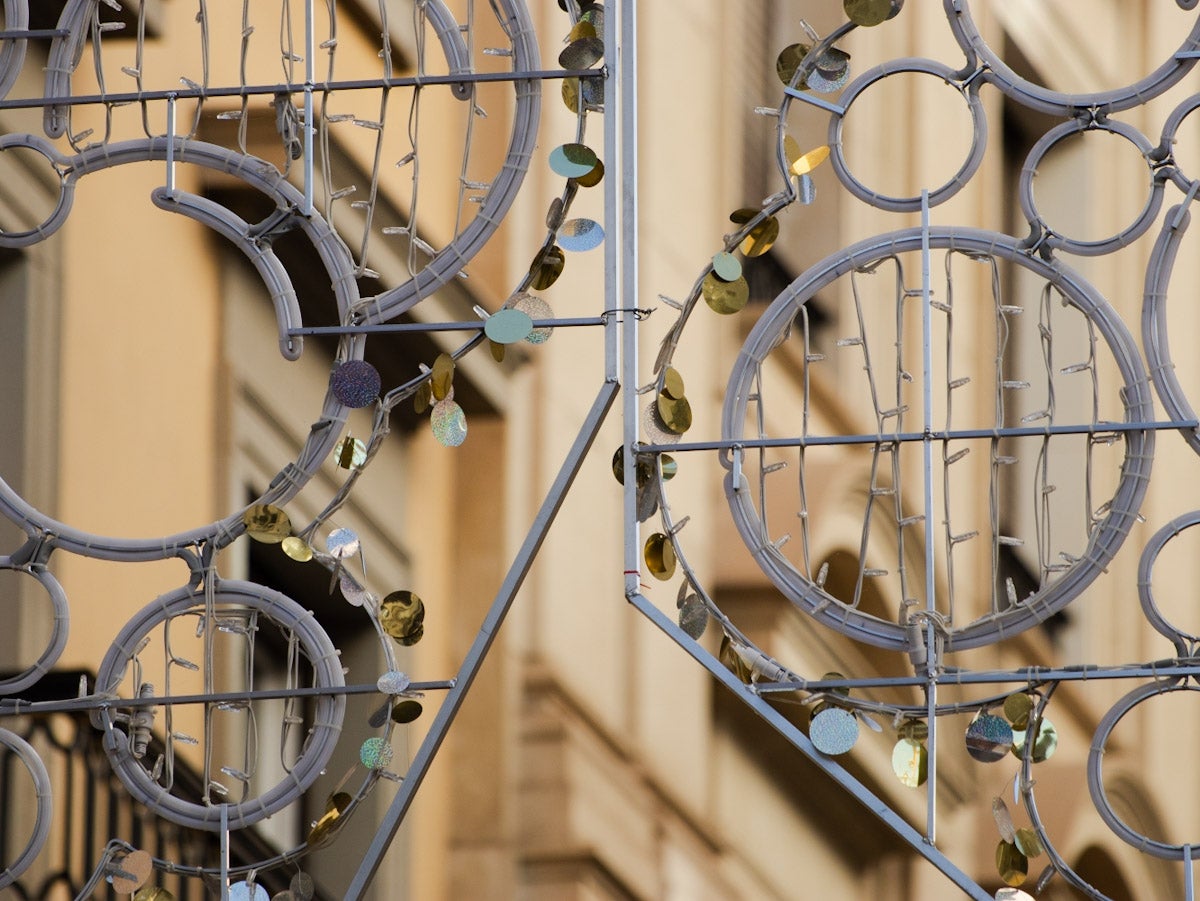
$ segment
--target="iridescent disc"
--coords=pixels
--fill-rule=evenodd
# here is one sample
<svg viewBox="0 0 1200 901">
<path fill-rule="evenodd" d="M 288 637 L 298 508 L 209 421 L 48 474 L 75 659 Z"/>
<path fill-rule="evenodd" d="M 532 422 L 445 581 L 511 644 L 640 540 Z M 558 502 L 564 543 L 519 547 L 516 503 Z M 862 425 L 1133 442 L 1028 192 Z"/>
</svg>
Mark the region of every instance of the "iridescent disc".
<svg viewBox="0 0 1200 901">
<path fill-rule="evenodd" d="M 827 706 L 812 716 L 809 728 L 809 738 L 818 751 L 829 756 L 836 756 L 849 752 L 857 741 L 859 730 L 858 720 L 852 712 L 838 707 Z"/>
<path fill-rule="evenodd" d="M 153 859 L 148 852 L 141 850 L 136 850 L 119 859 L 117 865 L 123 874 L 114 873 L 111 882 L 114 891 L 120 894 L 131 894 L 144 885 L 148 880 L 153 870 Z"/>
<path fill-rule="evenodd" d="M 572 143 L 562 145 L 554 149 L 549 155 L 549 165 L 555 173 L 565 178 L 573 178 L 578 179 L 588 175 L 595 167 L 599 161 L 596 154 L 592 149 L 581 143 Z"/>
<path fill-rule="evenodd" d="M 591 68 L 604 57 L 604 44 L 601 38 L 593 36 L 580 38 L 569 43 L 560 53 L 558 59 L 561 68 L 574 70 Z"/>
<path fill-rule="evenodd" d="M 849 54 L 837 48 L 830 48 L 818 59 L 815 67 L 806 78 L 806 85 L 812 90 L 819 93 L 832 93 L 844 88 L 850 77 Z"/>
<path fill-rule="evenodd" d="M 425 611 L 422 599 L 411 591 L 401 590 L 388 594 L 380 604 L 379 619 L 381 626 L 386 633 L 402 645 L 409 646 L 416 644 L 423 636 L 423 623 Z"/>
<path fill-rule="evenodd" d="M 326 541 L 326 548 L 329 554 L 339 559 L 349 558 L 357 554 L 360 549 L 360 542 L 357 533 L 348 528 L 339 528 L 331 531 Z"/>
<path fill-rule="evenodd" d="M 292 528 L 289 517 L 280 507 L 268 504 L 257 504 L 247 508 L 243 515 L 243 521 L 248 535 L 253 539 L 263 543 L 272 544 L 280 543 L 291 534 Z"/>
<path fill-rule="evenodd" d="M 242 881 L 230 885 L 228 897 L 232 901 L 270 901 L 269 893 L 263 886 Z"/>
<path fill-rule="evenodd" d="M 392 708 L 391 715 L 392 720 L 398 724 L 407 724 L 412 722 L 419 718 L 423 711 L 422 705 L 418 701 L 411 699 L 407 699 L 398 703 Z"/>
<path fill-rule="evenodd" d="M 1028 862 L 1026 858 L 1013 843 L 1001 841 L 997 847 L 996 852 L 996 866 L 1001 879 L 1010 886 L 1018 886 L 1024 883 L 1028 872 Z"/>
<path fill-rule="evenodd" d="M 525 339 L 533 332 L 532 318 L 525 312 L 514 308 L 506 308 L 498 311 L 486 320 L 484 331 L 489 340 L 497 344 L 505 345 L 515 343 Z"/>
<path fill-rule="evenodd" d="M 894 773 L 902 784 L 910 788 L 916 788 L 924 784 L 928 777 L 928 751 L 922 742 L 902 737 L 893 748 L 892 765 Z"/>
<path fill-rule="evenodd" d="M 742 267 L 740 262 L 732 253 L 722 252 L 715 255 L 712 261 L 713 273 L 723 281 L 730 282 L 739 278 L 742 274 Z"/>
<path fill-rule="evenodd" d="M 333 462 L 340 468 L 349 470 L 359 468 L 366 462 L 367 450 L 365 443 L 359 439 L 347 436 L 336 445 L 332 455 Z"/>
<path fill-rule="evenodd" d="M 602 227 L 594 220 L 582 218 L 567 220 L 561 227 L 557 234 L 557 242 L 564 250 L 572 252 L 585 252 L 599 247 L 603 243 L 604 235 Z"/>
<path fill-rule="evenodd" d="M 365 740 L 360 748 L 360 761 L 369 769 L 382 769 L 391 763 L 394 753 L 393 748 L 387 740 L 381 737 L 372 737 Z"/>
<path fill-rule="evenodd" d="M 377 687 L 381 693 L 388 695 L 397 695 L 405 691 L 409 688 L 411 681 L 408 675 L 399 671 L 388 671 L 381 675 L 377 681 Z"/>
<path fill-rule="evenodd" d="M 705 632 L 709 618 L 708 611 L 704 603 L 697 596 L 693 595 L 686 599 L 679 609 L 678 622 L 681 629 L 694 640 L 699 640 Z"/>
<path fill-rule="evenodd" d="M 652 401 L 643 409 L 642 423 L 643 431 L 649 443 L 658 445 L 678 443 L 681 439 L 681 434 L 670 431 L 660 416 L 657 401 Z"/>
<path fill-rule="evenodd" d="M 338 401 L 347 407 L 356 409 L 368 406 L 374 403 L 379 394 L 381 386 L 381 378 L 374 366 L 364 360 L 349 360 L 335 366 L 331 374 L 330 384 L 334 395 Z"/>
<path fill-rule="evenodd" d="M 529 286 L 534 290 L 545 290 L 551 287 L 558 279 L 562 273 L 565 266 L 565 255 L 562 249 L 554 244 L 539 251 L 535 256 L 530 268 L 531 281 Z"/>
<path fill-rule="evenodd" d="M 512 308 L 524 312 L 533 320 L 547 320 L 555 318 L 553 310 L 547 302 L 541 298 L 531 294 L 520 294 L 511 304 Z M 535 327 L 525 339 L 530 344 L 539 345 L 548 340 L 554 330 L 550 327 Z"/>
<path fill-rule="evenodd" d="M 315 893 L 315 884 L 312 878 L 306 873 L 302 872 L 298 872 L 292 877 L 289 888 L 297 901 L 311 901 Z"/>
<path fill-rule="evenodd" d="M 744 276 L 739 276 L 736 280 L 727 282 L 721 279 L 714 273 L 709 273 L 703 280 L 702 291 L 705 301 L 714 312 L 723 315 L 729 315 L 739 312 L 747 305 L 749 298 L 749 285 Z"/>
<path fill-rule="evenodd" d="M 644 547 L 644 558 L 651 575 L 662 581 L 668 581 L 674 574 L 677 561 L 674 548 L 668 536 L 662 533 L 653 533 L 647 540 Z"/>
<path fill-rule="evenodd" d="M 1013 730 L 1007 721 L 1001 717 L 990 714 L 981 714 L 970 723 L 966 731 L 965 740 L 967 752 L 975 760 L 986 763 L 999 761 L 1007 755 L 1013 743 Z"/>
<path fill-rule="evenodd" d="M 1051 722 L 1043 718 L 1031 753 L 1031 760 L 1035 763 L 1043 762 L 1053 755 L 1057 748 L 1058 742 L 1058 737 L 1056 729 Z M 1012 753 L 1019 758 L 1023 756 L 1025 743 L 1028 730 L 1019 730 L 1013 729 Z"/>
<path fill-rule="evenodd" d="M 370 596 L 370 591 L 358 584 L 356 580 L 347 573 L 343 572 L 339 577 L 339 588 L 345 600 L 353 606 L 360 607 L 366 603 Z"/>
<path fill-rule="evenodd" d="M 433 408 L 431 415 L 431 427 L 436 440 L 445 447 L 457 447 L 463 444 L 467 436 L 467 423 L 465 413 L 455 401 L 447 399 L 436 403 Z"/>
</svg>

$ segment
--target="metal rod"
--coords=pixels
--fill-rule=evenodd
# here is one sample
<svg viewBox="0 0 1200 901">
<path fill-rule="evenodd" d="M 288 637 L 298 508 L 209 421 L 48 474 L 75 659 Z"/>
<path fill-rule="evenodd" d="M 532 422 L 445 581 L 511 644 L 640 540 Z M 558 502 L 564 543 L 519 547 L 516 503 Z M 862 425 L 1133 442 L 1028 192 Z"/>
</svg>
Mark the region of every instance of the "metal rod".
<svg viewBox="0 0 1200 901">
<path fill-rule="evenodd" d="M 930 614 L 923 634 L 926 644 L 925 663 L 928 736 L 927 740 L 928 756 L 926 828 L 926 840 L 932 844 L 936 842 L 937 777 L 937 691 L 936 674 L 941 661 L 936 659 L 937 651 L 933 617 L 936 612 L 935 520 L 934 512 L 932 356 L 932 310 L 929 191 L 923 189 L 921 194 L 922 342 L 923 394 L 923 471 L 926 611 Z"/>
<path fill-rule="evenodd" d="M 619 386 L 606 382 L 601 388 L 540 509 L 494 600 L 461 666 L 453 687 L 449 691 L 417 752 L 399 789 L 380 824 L 345 895 L 345 901 L 357 901 L 362 898 L 379 867 L 386 852 L 477 674 L 518 591 L 615 399 Z"/>
<path fill-rule="evenodd" d="M 174 196 L 176 189 L 175 145 L 176 127 L 176 103 L 177 99 L 175 95 L 170 95 L 167 101 L 167 132 L 168 138 L 166 150 L 166 189 L 169 196 Z"/>
<path fill-rule="evenodd" d="M 0 30 L 0 40 L 41 39 L 50 39 L 62 37 L 70 37 L 71 31 L 62 29 L 16 29 L 14 30 Z"/>
<path fill-rule="evenodd" d="M 710 672 L 719 682 L 735 694 L 762 719 L 878 818 L 907 844 L 930 862 L 975 901 L 993 901 L 992 895 L 986 892 L 917 830 L 836 761 L 818 752 L 806 735 L 763 699 L 750 690 L 699 644 L 688 636 L 650 601 L 638 592 L 627 597 L 634 606 Z"/>
<path fill-rule="evenodd" d="M 977 429 L 933 430 L 928 436 L 923 432 L 910 432 L 755 439 L 739 438 L 715 441 L 681 442 L 677 444 L 640 444 L 637 449 L 642 452 L 674 454 L 684 452 L 748 448 L 831 446 L 861 444 L 924 442 L 928 437 L 936 441 L 1000 438 L 1041 437 L 1059 435 L 1074 435 L 1119 434 L 1127 432 L 1188 429 L 1200 428 L 1200 420 L 1166 420 L 1133 422 L 1061 425 L 1054 426 Z"/>
<path fill-rule="evenodd" d="M 843 116 L 846 111 L 846 107 L 837 105 L 814 95 L 789 86 L 784 86 L 784 92 L 789 96 L 795 98 L 832 113 L 837 116 Z"/>
<path fill-rule="evenodd" d="M 1193 868 L 1192 845 L 1187 843 L 1184 847 L 1184 867 L 1185 897 L 1186 901 L 1194 901 L 1194 875 Z"/>
<path fill-rule="evenodd" d="M 49 106 L 76 106 L 100 104 L 118 104 L 165 100 L 173 94 L 183 99 L 205 100 L 226 97 L 270 96 L 303 92 L 307 86 L 286 82 L 272 84 L 237 86 L 213 86 L 182 89 L 177 88 L 154 90 L 51 97 L 38 97 L 0 100 L 0 109 L 22 109 Z M 514 81 L 557 80 L 568 78 L 600 78 L 603 74 L 595 69 L 569 70 L 555 69 L 514 72 L 468 72 L 449 74 L 316 82 L 312 85 L 314 93 L 391 88 L 422 87 L 468 83 L 484 83 Z"/>
<path fill-rule="evenodd" d="M 230 896 L 229 873 L 229 837 L 228 804 L 222 803 L 220 807 L 220 896 L 223 901 L 229 901 Z"/>
<path fill-rule="evenodd" d="M 484 322 L 470 321 L 427 323 L 391 323 L 374 325 L 301 327 L 287 330 L 288 337 L 316 335 L 338 336 L 342 335 L 377 334 L 417 332 L 484 331 Z M 532 321 L 533 328 L 554 328 L 600 326 L 610 321 L 609 316 L 555 319 L 536 319 Z"/>
<path fill-rule="evenodd" d="M 301 215 L 311 216 L 314 203 L 314 141 L 315 133 L 313 88 L 315 77 L 315 49 L 314 0 L 305 0 L 305 35 L 304 136 L 303 189 L 304 197 Z"/>
</svg>

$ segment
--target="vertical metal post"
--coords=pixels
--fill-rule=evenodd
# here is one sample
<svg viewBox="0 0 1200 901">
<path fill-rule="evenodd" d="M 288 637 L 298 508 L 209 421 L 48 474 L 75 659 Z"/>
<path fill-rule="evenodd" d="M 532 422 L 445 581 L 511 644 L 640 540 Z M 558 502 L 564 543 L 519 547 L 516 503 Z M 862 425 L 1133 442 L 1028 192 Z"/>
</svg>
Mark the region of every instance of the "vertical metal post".
<svg viewBox="0 0 1200 901">
<path fill-rule="evenodd" d="M 616 45 L 617 63 L 617 82 L 609 87 L 618 100 L 617 114 L 606 108 L 606 128 L 619 129 L 620 147 L 618 164 L 620 173 L 620 305 L 624 312 L 622 316 L 622 358 L 624 445 L 624 514 L 625 530 L 624 569 L 625 591 L 627 595 L 640 590 L 640 534 L 637 515 L 636 480 L 636 461 L 633 448 L 638 439 L 639 414 L 638 379 L 638 321 L 634 310 L 638 308 L 637 99 L 636 0 L 623 0 L 619 5 L 619 15 L 606 20 L 606 30 L 614 32 L 619 24 L 619 41 Z"/>
<path fill-rule="evenodd" d="M 167 136 L 166 159 L 166 188 L 168 195 L 173 197 L 176 191 L 175 154 L 176 119 L 176 105 L 177 95 L 173 93 L 167 97 Z"/>
<path fill-rule="evenodd" d="M 303 207 L 301 213 L 305 216 L 311 215 L 314 202 L 314 146 L 315 126 L 314 119 L 315 45 L 314 0 L 305 0 L 305 70 L 304 101 Z"/>
<path fill-rule="evenodd" d="M 936 677 L 938 666 L 934 616 L 936 609 L 935 549 L 933 471 L 932 312 L 929 191 L 923 189 L 921 210 L 922 284 L 923 425 L 924 434 L 923 449 L 925 533 L 925 584 L 927 619 L 925 632 L 926 648 L 926 685 L 928 744 L 926 839 L 931 845 L 936 842 L 937 771 L 937 724 L 936 715 L 937 693 Z"/>
<path fill-rule="evenodd" d="M 1191 844 L 1186 844 L 1183 849 L 1184 851 L 1184 865 L 1185 897 L 1186 901 L 1194 901 L 1194 878 L 1192 852 L 1192 848 Z"/>
<path fill-rule="evenodd" d="M 228 805 L 223 802 L 220 806 L 220 893 L 221 901 L 229 901 L 230 894 L 229 873 L 229 838 Z"/>
</svg>

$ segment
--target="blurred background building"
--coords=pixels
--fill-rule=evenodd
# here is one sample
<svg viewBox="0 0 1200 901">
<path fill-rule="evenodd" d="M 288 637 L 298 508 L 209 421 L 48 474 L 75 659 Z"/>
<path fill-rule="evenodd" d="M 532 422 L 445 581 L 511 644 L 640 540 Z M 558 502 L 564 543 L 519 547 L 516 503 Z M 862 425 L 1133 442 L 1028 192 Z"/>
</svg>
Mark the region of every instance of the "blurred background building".
<svg viewBox="0 0 1200 901">
<path fill-rule="evenodd" d="M 616 410 L 605 425 L 373 887 L 376 899 L 654 900 L 952 898 L 961 894 L 624 602 L 621 494 L 610 459 L 623 440 Z M 101 171 L 81 181 L 69 221 L 54 238 L 0 257 L 4 434 L 0 472 L 30 503 L 60 520 L 107 535 L 150 535 L 213 520 L 255 497 L 305 438 L 328 380 L 332 347 L 313 339 L 295 364 L 279 359 L 275 324 L 257 274 L 234 249 L 197 223 L 156 210 L 149 200 L 163 167 L 147 163 Z M 445 679 L 460 663 L 604 376 L 600 330 L 560 327 L 546 343 L 511 349 L 502 364 L 480 350 L 460 361 L 454 389 L 470 425 L 462 448 L 442 448 L 407 403 L 395 411 L 388 440 L 336 519 L 362 536 L 371 590 L 414 589 L 427 603 L 424 641 L 399 653 L 401 668 L 418 679 Z M 844 21 L 842 4 L 810 1 L 639 3 L 639 306 L 657 309 L 642 326 L 643 383 L 673 314 L 657 297 L 684 297 L 732 227 L 728 215 L 777 191 L 776 120 L 754 109 L 779 105 L 778 52 L 805 37 L 801 19 L 824 35 Z M 1023 76 L 1062 91 L 1131 83 L 1172 55 L 1194 17 L 1167 2 L 975 2 L 971 8 L 983 34 Z M 782 597 L 749 557 L 732 525 L 714 461 L 682 460 L 670 496 L 687 516 L 691 563 L 722 608 L 759 647 L 811 679 L 832 671 L 862 677 L 911 674 L 908 657 L 855 643 L 810 621 Z M 1162 434 L 1141 524 L 1105 575 L 1047 624 L 952 662 L 978 668 L 1133 662 L 1174 656 L 1137 607 L 1138 549 L 1157 528 L 1196 505 L 1192 451 L 1173 433 Z M 73 898 L 110 836 L 180 856 L 216 853 L 126 802 L 85 719 L 11 719 L 44 754 L 56 789 L 55 827 L 45 854 L 20 882 L 13 897 Z M 792 279 L 839 247 L 920 219 L 871 209 L 842 189 L 828 164 L 815 170 L 816 203 L 788 209 L 776 248 L 746 266 L 751 303 L 738 317 L 698 317 L 673 363 L 687 376 L 697 435 L 717 435 L 726 379 L 748 329 Z M 1084 683 L 1062 686 L 1052 707 L 1059 751 L 1036 770 L 1039 805 L 1063 859 L 1112 899 L 1183 897 L 1182 869 L 1134 852 L 1099 822 L 1088 795 L 1084 767 L 1095 725 L 1128 685 Z M 946 182 L 968 152 L 971 130 L 965 103 L 934 76 L 892 78 L 848 115 L 843 139 L 856 174 L 888 193 Z M 1146 833 L 1184 842 L 1197 828 L 1197 770 L 1185 763 L 1199 722 L 1184 694 L 1160 699 L 1123 725 L 1106 758 L 1109 791 L 1120 813 Z M 468 271 L 411 312 L 413 322 L 466 321 L 502 305 L 545 234 L 545 210 L 563 187 L 546 157 L 575 134 L 575 117 L 547 82 L 539 141 L 520 195 L 497 235 Z M 130 615 L 188 579 L 180 562 L 114 564 L 61 553 L 51 563 L 71 602 L 71 636 L 62 658 L 29 698 L 73 696 Z M 1120 231 L 1146 203 L 1146 161 L 1103 131 L 1066 143 L 1037 181 L 1048 222 L 1093 239 Z M 984 87 L 988 155 L 966 191 L 933 211 L 934 222 L 1027 234 L 1015 191 L 1029 149 L 1059 119 L 1030 113 Z M 984 767 L 950 747 L 939 764 L 939 846 L 990 892 L 998 888 L 992 798 L 1012 795 L 1016 759 Z M 223 555 L 223 573 L 272 585 L 313 610 L 339 647 L 351 682 L 373 682 L 383 662 L 367 619 L 329 591 L 328 574 L 243 537 Z M 895 19 L 845 37 L 854 75 L 895 57 L 922 56 L 963 65 L 939 3 L 911 1 Z M 0 572 L 0 658 L 11 671 L 28 666 L 44 648 L 52 616 L 40 585 L 12 570 Z M 858 569 L 863 469 L 849 451 L 817 472 L 829 507 L 855 511 L 825 533 L 830 591 Z M 35 152 L 0 152 L 0 228 L 16 232 L 43 221 L 56 204 L 59 176 Z M 145 0 L 144 70 L 198 77 L 196 4 L 188 0 Z M 252 860 L 301 842 L 358 754 L 348 741 L 304 804 L 236 837 L 234 852 Z M 341 897 L 395 787 L 384 780 L 331 845 L 302 862 L 327 898 Z M 1156 228 L 1118 255 L 1071 259 L 1137 334 L 1143 275 Z M 206 101 L 197 134 L 285 166 L 286 150 L 261 97 L 237 136 L 236 97 Z M 925 792 L 901 786 L 890 769 L 893 723 L 882 722 L 845 764 L 873 792 L 916 824 L 924 821 Z M 379 7 L 368 0 L 337 0 L 339 79 L 377 75 Z M 603 307 L 603 258 L 572 254 L 560 280 L 541 294 L 559 317 L 597 316 Z M 372 338 L 369 354 L 389 386 L 453 346 L 437 333 Z M 242 49 L 241 4 L 209 5 L 214 84 L 237 82 Z M 1200 555 L 1176 547 L 1155 572 L 1161 603 L 1185 624 Z M 374 134 L 362 128 L 337 130 L 328 152 L 340 186 L 369 182 Z M 183 166 L 182 185 L 254 221 L 262 202 L 234 178 Z M 328 279 L 305 245 L 278 244 L 306 310 L 321 309 Z M 835 428 L 861 420 L 860 396 L 835 381 L 813 384 L 813 415 Z M 475 139 L 485 157 L 504 145 L 511 94 L 484 86 Z M 379 219 L 402 223 L 413 186 L 395 145 L 380 187 Z M 378 239 L 369 246 L 364 296 L 407 279 L 402 251 Z M 530 10 L 548 69 L 571 25 L 558 3 L 534 0 Z M 5 854 L 21 848 L 30 828 L 11 760 L 3 796 Z M 449 100 L 428 92 L 426 147 L 462 142 Z M 1197 82 L 1190 76 L 1169 96 L 1120 116 L 1150 136 Z M 133 63 L 137 10 L 126 9 L 127 35 L 106 34 L 109 89 Z M 806 149 L 828 143 L 828 113 L 794 103 L 788 129 Z M 434 242 L 454 232 L 455 203 L 435 194 L 418 211 L 418 228 Z M 276 36 L 260 27 L 250 59 L 249 84 L 279 81 Z M 833 345 L 850 328 L 844 304 L 813 304 L 813 339 Z M 40 96 L 47 51 L 36 40 L 10 97 Z M 395 771 L 402 774 L 437 706 L 430 696 L 424 717 L 397 731 Z M 411 2 L 388 0 L 398 58 L 412 60 Z M 41 110 L 0 110 L 3 132 L 40 130 Z M 421 178 L 455 180 L 457 157 L 427 151 Z M 1197 254 L 1182 253 L 1171 290 L 1183 298 L 1197 281 Z M 648 596 L 673 617 L 678 585 L 643 576 Z M 348 198 L 331 219 L 351 245 L 364 224 Z M 370 119 L 377 96 L 331 98 L 332 111 Z M 33 27 L 52 27 L 63 3 L 34 0 Z M 1172 334 L 1195 334 L 1195 309 L 1171 308 Z M 256 22 L 280 22 L 287 3 L 252 4 Z M 1200 374 L 1177 338 L 1178 377 L 1187 386 Z M 1003 571 L 1036 579 L 1036 565 L 1016 550 Z M 73 90 L 102 90 L 86 54 Z M 377 702 L 353 697 L 346 722 L 364 722 Z M 578 199 L 580 214 L 602 219 L 600 190 Z M 288 510 L 298 523 L 320 510 L 306 495 Z M 989 562 L 967 557 L 963 571 L 992 582 Z M 119 129 L 142 114 L 134 103 L 111 111 Z M 165 874 L 160 882 L 182 898 L 198 886 Z M 72 127 L 105 129 L 104 118 L 86 110 Z M 601 116 L 591 116 L 586 141 L 601 150 Z M 1180 143 L 1175 157 L 1186 172 L 1200 156 Z M 315 486 L 329 494 L 339 477 L 331 464 Z M 700 641 L 716 654 L 721 634 L 713 623 Z M 1040 897 L 1076 897 L 1057 879 Z M 783 702 L 780 708 L 806 725 L 808 709 Z M 164 131 L 162 105 L 150 107 L 153 131 Z M 984 490 L 965 494 L 979 512 L 989 503 Z"/>
</svg>

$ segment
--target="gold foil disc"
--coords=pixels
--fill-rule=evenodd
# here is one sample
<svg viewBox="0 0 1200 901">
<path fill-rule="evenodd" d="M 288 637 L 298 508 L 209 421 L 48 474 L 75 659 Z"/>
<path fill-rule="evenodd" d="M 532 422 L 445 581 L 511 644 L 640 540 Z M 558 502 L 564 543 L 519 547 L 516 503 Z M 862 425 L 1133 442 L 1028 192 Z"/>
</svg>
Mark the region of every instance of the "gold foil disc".
<svg viewBox="0 0 1200 901">
<path fill-rule="evenodd" d="M 134 893 L 132 901 L 175 901 L 175 896 L 167 889 L 156 886 L 143 886 Z"/>
<path fill-rule="evenodd" d="M 282 540 L 281 544 L 281 548 L 288 557 L 298 562 L 309 562 L 313 557 L 313 549 L 302 539 L 295 536 L 290 536 Z"/>
<path fill-rule="evenodd" d="M 715 312 L 722 315 L 731 315 L 744 309 L 749 299 L 749 286 L 747 280 L 742 276 L 733 281 L 724 281 L 714 273 L 709 273 L 702 282 L 702 293 L 706 303 Z"/>
<path fill-rule="evenodd" d="M 565 266 L 565 255 L 562 249 L 553 244 L 544 248 L 537 253 L 530 267 L 531 282 L 530 287 L 534 290 L 545 290 L 552 286 L 561 275 Z"/>
<path fill-rule="evenodd" d="M 422 705 L 418 701 L 411 699 L 406 699 L 394 705 L 391 712 L 391 717 L 394 722 L 398 724 L 408 724 L 420 717 L 423 711 Z"/>
<path fill-rule="evenodd" d="M 1043 762 L 1053 755 L 1058 745 L 1058 737 L 1056 729 L 1051 722 L 1043 718 L 1031 752 L 1031 760 L 1035 763 Z M 1013 736 L 1012 753 L 1020 759 L 1023 755 L 1028 730 L 1019 730 L 1013 729 Z"/>
<path fill-rule="evenodd" d="M 1016 829 L 1015 838 L 1015 845 L 1027 859 L 1032 859 L 1041 855 L 1044 850 L 1042 843 L 1035 830 L 1031 828 Z"/>
<path fill-rule="evenodd" d="M 752 228 L 742 242 L 739 249 L 746 257 L 751 258 L 763 255 L 771 249 L 781 233 L 778 218 L 771 216 L 764 219 Z M 744 225 L 758 216 L 759 211 L 751 209 L 739 209 L 730 215 L 730 220 L 735 224 Z"/>
<path fill-rule="evenodd" d="M 669 397 L 675 399 L 683 398 L 685 394 L 684 380 L 678 371 L 671 367 L 667 367 L 664 374 L 663 389 L 663 393 Z"/>
<path fill-rule="evenodd" d="M 575 179 L 576 183 L 582 187 L 588 188 L 593 187 L 599 184 L 603 178 L 605 172 L 603 163 L 597 160 L 593 168 L 587 173 Z"/>
<path fill-rule="evenodd" d="M 361 467 L 366 461 L 367 455 L 367 449 L 364 442 L 348 435 L 336 445 L 332 456 L 335 463 L 339 468 L 350 470 Z"/>
<path fill-rule="evenodd" d="M 455 369 L 455 363 L 451 355 L 443 353 L 438 356 L 434 363 L 430 380 L 432 398 L 436 401 L 443 401 L 449 394 L 452 387 Z"/>
<path fill-rule="evenodd" d="M 870 27 L 876 26 L 898 14 L 903 5 L 904 0 L 844 0 L 843 5 L 848 19 L 856 25 Z"/>
<path fill-rule="evenodd" d="M 692 426 L 692 411 L 689 402 L 686 397 L 673 398 L 664 393 L 659 396 L 657 403 L 658 412 L 662 422 L 670 432 L 679 435 L 686 433 Z"/>
<path fill-rule="evenodd" d="M 319 844 L 331 836 L 340 825 L 340 820 L 344 812 L 349 806 L 353 798 L 347 793 L 339 792 L 330 796 L 327 800 L 325 813 L 311 828 L 307 837 L 307 844 L 311 846 Z"/>
<path fill-rule="evenodd" d="M 1033 699 L 1027 694 L 1020 693 L 1011 695 L 1005 699 L 1003 710 L 1005 716 L 1009 721 L 1014 729 L 1023 730 L 1027 729 L 1029 717 L 1034 705 Z"/>
<path fill-rule="evenodd" d="M 432 390 L 428 381 L 424 381 L 418 386 L 414 396 L 414 412 L 418 415 L 424 414 L 429 408 L 432 402 Z"/>
<path fill-rule="evenodd" d="M 386 633 L 403 646 L 415 645 L 423 636 L 423 623 L 425 612 L 422 600 L 414 592 L 401 590 L 390 593 L 381 602 L 379 610 L 379 619 L 381 626 Z"/>
<path fill-rule="evenodd" d="M 253 539 L 266 544 L 277 544 L 290 535 L 292 530 L 290 519 L 282 509 L 274 505 L 266 504 L 260 504 L 249 507 L 242 515 L 247 534 Z"/>
<path fill-rule="evenodd" d="M 922 742 L 928 739 L 928 727 L 927 723 L 921 720 L 907 720 L 897 728 L 897 734 L 899 738 Z"/>
<path fill-rule="evenodd" d="M 1001 878 L 1007 885 L 1015 887 L 1024 883 L 1028 873 L 1028 860 L 1017 848 L 1013 843 L 1001 841 L 996 850 L 996 862 L 997 870 Z"/>
<path fill-rule="evenodd" d="M 644 548 L 644 558 L 650 573 L 657 579 L 664 581 L 671 579 L 674 574 L 677 562 L 673 546 L 668 536 L 662 533 L 654 533 L 646 540 Z"/>
</svg>

